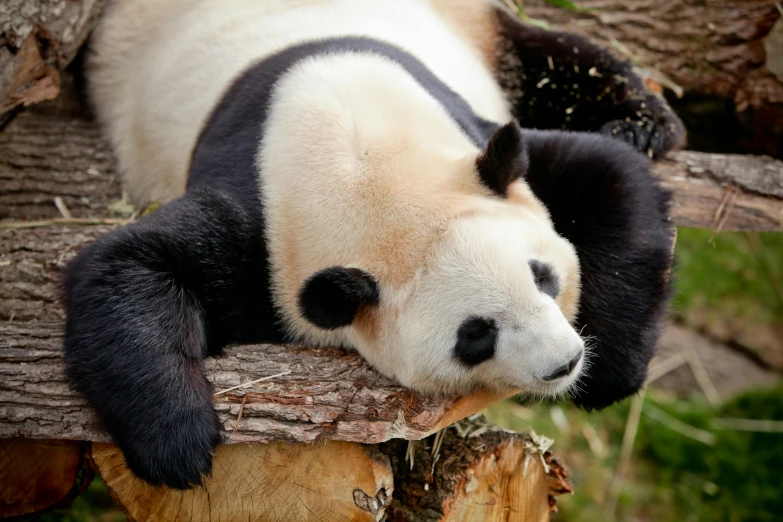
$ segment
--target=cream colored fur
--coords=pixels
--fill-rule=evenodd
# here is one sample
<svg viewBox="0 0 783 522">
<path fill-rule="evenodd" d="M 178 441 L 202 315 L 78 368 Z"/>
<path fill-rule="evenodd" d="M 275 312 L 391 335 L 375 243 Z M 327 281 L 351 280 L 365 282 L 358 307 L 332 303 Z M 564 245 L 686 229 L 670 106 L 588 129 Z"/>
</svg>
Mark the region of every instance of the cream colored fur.
<svg viewBox="0 0 783 522">
<path fill-rule="evenodd" d="M 459 37 L 425 0 L 115 0 L 95 35 L 88 64 L 90 92 L 100 118 L 110 132 L 127 188 L 133 199 L 142 204 L 152 200 L 169 201 L 184 192 L 189 157 L 197 135 L 207 116 L 231 80 L 249 65 L 291 44 L 324 37 L 352 35 L 369 36 L 398 45 L 415 55 L 456 92 L 469 101 L 478 114 L 490 120 L 507 121 L 508 113 L 503 95 L 483 63 L 481 52 Z"/>
<path fill-rule="evenodd" d="M 275 299 L 293 337 L 312 344 L 340 344 L 356 348 L 375 368 L 409 386 L 430 391 L 467 391 L 476 387 L 521 388 L 546 395 L 562 392 L 574 383 L 582 366 L 566 378 L 546 384 L 541 378 L 567 362 L 584 343 L 569 324 L 577 310 L 579 290 L 578 262 L 572 246 L 555 233 L 546 211 L 522 181 L 514 182 L 507 200 L 492 196 L 478 181 L 474 163 L 479 151 L 444 110 L 400 65 L 377 55 L 343 54 L 306 59 L 287 72 L 276 86 L 258 155 Z M 126 188 L 137 201 L 168 201 L 183 193 L 190 154 L 203 122 L 231 80 L 247 66 L 288 45 L 325 36 L 367 35 L 398 45 L 416 56 L 485 118 L 503 124 L 511 118 L 504 98 L 482 58 L 481 42 L 465 42 L 465 34 L 432 7 L 444 9 L 442 1 L 398 0 L 259 1 L 255 0 L 120 0 L 114 5 L 96 37 L 90 62 L 90 88 L 100 118 L 108 128 L 118 154 Z M 305 280 L 318 270 L 337 265 L 362 268 L 379 280 L 380 306 L 362 310 L 352 326 L 328 333 L 304 321 L 297 307 L 297 294 Z M 471 315 L 493 317 L 499 325 L 496 357 L 471 369 L 455 361 L 453 348 L 460 323 Z M 550 263 L 563 289 L 556 300 L 538 291 L 528 265 L 530 258 Z"/>
</svg>

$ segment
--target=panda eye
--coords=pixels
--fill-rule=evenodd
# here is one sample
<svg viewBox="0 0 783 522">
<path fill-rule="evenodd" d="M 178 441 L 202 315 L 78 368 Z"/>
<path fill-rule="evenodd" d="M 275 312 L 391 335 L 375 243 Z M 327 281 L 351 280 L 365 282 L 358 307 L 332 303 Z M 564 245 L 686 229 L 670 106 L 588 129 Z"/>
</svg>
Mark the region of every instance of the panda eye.
<svg viewBox="0 0 783 522">
<path fill-rule="evenodd" d="M 554 273 L 549 265 L 538 260 L 530 260 L 529 263 L 537 288 L 542 292 L 554 298 L 558 295 L 560 291 L 558 278 Z"/>
<path fill-rule="evenodd" d="M 497 334 L 497 327 L 495 321 L 491 319 L 473 317 L 468 319 L 462 323 L 457 333 L 457 342 L 454 350 L 457 358 L 467 365 L 472 366 L 476 365 L 494 356 Z"/>
</svg>

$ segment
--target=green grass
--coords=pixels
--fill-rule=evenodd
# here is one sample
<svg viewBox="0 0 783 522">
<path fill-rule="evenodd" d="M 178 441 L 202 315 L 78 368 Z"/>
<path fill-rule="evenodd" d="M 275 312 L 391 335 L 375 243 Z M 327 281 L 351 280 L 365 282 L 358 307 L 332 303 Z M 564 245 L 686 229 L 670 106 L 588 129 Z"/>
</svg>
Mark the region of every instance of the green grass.
<svg viewBox="0 0 783 522">
<path fill-rule="evenodd" d="M 624 484 L 615 513 L 615 520 L 764 522 L 778 520 L 783 510 L 783 495 L 780 491 L 783 466 L 783 433 L 756 433 L 714 429 L 713 419 L 730 417 L 783 420 L 783 385 L 773 389 L 747 392 L 715 410 L 701 398 L 674 399 L 663 393 L 650 391 L 645 398 L 628 479 Z M 557 439 L 553 451 L 569 469 L 576 494 L 558 498 L 559 513 L 552 519 L 570 522 L 595 522 L 612 520 L 604 508 L 613 474 L 616 468 L 629 408 L 627 402 L 597 413 L 589 414 L 564 404 L 521 405 L 506 401 L 486 409 L 489 419 L 505 428 L 525 432 L 531 428 Z M 650 416 L 650 411 L 656 407 L 680 421 L 714 435 L 714 444 L 709 445 L 688 437 Z"/>
<path fill-rule="evenodd" d="M 712 244 L 710 231 L 691 229 L 679 229 L 677 247 L 678 266 L 675 272 L 677 291 L 673 304 L 675 314 L 687 324 L 710 333 L 714 337 L 737 341 L 763 356 L 765 351 L 781 347 L 783 335 L 783 233 L 720 233 Z"/>
<path fill-rule="evenodd" d="M 22 520 L 33 520 L 41 522 L 119 522 L 127 520 L 126 516 L 115 506 L 103 482 L 97 476 L 90 484 L 87 490 L 67 508 L 56 510 L 33 517 L 23 518 Z"/>
</svg>

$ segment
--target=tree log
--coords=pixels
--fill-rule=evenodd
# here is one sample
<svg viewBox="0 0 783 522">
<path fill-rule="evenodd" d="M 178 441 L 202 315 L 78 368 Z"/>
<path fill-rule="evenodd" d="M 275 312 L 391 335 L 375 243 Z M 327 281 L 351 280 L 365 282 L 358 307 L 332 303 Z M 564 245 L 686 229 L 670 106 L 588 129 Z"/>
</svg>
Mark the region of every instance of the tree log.
<svg viewBox="0 0 783 522">
<path fill-rule="evenodd" d="M 92 471 L 88 463 L 87 454 L 88 444 L 71 441 L 35 441 L 24 439 L 0 439 L 0 519 L 26 515 L 68 504 L 85 489 L 92 479 Z"/>
<path fill-rule="evenodd" d="M 457 424 L 426 441 L 392 441 L 381 445 L 381 451 L 390 456 L 395 478 L 395 491 L 389 511 L 389 522 L 456 522 L 460 521 L 515 522 L 547 521 L 557 495 L 573 492 L 564 469 L 547 450 L 549 442 L 535 435 L 520 435 L 503 431 L 474 416 Z"/>
<path fill-rule="evenodd" d="M 783 24 L 779 23 L 780 15 L 772 0 L 576 0 L 576 4 L 584 9 L 572 10 L 556 7 L 543 0 L 525 0 L 524 5 L 527 16 L 547 21 L 555 29 L 584 35 L 600 45 L 631 59 L 653 79 L 661 72 L 687 93 L 722 97 L 733 101 L 746 126 L 744 141 L 749 150 L 782 157 L 783 151 L 783 73 L 778 59 L 783 52 Z"/>
<path fill-rule="evenodd" d="M 109 217 L 109 204 L 119 199 L 121 192 L 110 149 L 95 123 L 77 118 L 38 114 L 22 114 L 0 134 L 0 183 L 9 188 L 0 193 L 0 218 L 50 219 L 60 216 L 53 199 L 59 195 L 74 217 Z M 737 187 L 722 230 L 772 231 L 781 229 L 781 211 L 783 203 L 783 162 L 762 156 L 752 156 L 675 152 L 656 165 L 655 170 L 665 186 L 674 193 L 673 221 L 682 226 L 712 228 L 716 226 L 716 211 L 724 201 L 727 186 Z M 47 231 L 44 238 L 36 239 L 37 232 L 23 232 L 30 235 L 18 240 L 35 243 L 52 241 L 58 232 Z M 79 239 L 69 245 L 66 237 L 59 243 L 59 251 L 82 244 L 86 236 L 79 234 Z M 83 234 L 95 237 L 97 233 L 85 230 Z M 0 230 L 0 234 L 8 234 L 6 222 L 6 230 Z"/>
<path fill-rule="evenodd" d="M 61 215 L 53 203 L 56 196 L 61 198 L 74 217 L 81 217 L 100 215 L 108 215 L 108 204 L 121 198 L 121 187 L 114 170 L 114 157 L 108 143 L 102 136 L 99 127 L 91 121 L 80 119 L 26 113 L 19 116 L 0 133 L 0 184 L 4 188 L 0 193 L 0 218 L 37 219 Z"/>
<path fill-rule="evenodd" d="M 95 25 L 108 0 L 6 0 L 0 4 L 0 124 L 14 108 L 53 99 L 60 93 L 61 72 L 73 59 Z"/>
<path fill-rule="evenodd" d="M 673 193 L 671 215 L 677 226 L 726 230 L 759 231 L 780 231 L 783 227 L 783 162 L 766 156 L 733 155 L 725 154 L 709 154 L 687 151 L 671 152 L 666 158 L 655 165 L 655 171 L 664 187 Z"/>
<path fill-rule="evenodd" d="M 215 403 L 223 428 L 223 439 L 228 442 L 313 442 L 333 439 L 366 443 L 379 443 L 393 438 L 420 439 L 505 397 L 481 391 L 466 397 L 430 397 L 414 393 L 373 371 L 356 352 L 334 348 L 319 349 L 277 345 L 254 345 L 229 348 L 223 356 L 208 359 L 206 365 L 209 378 L 217 391 L 256 379 L 290 371 L 287 375 L 216 396 Z M 102 441 L 110 440 L 93 412 L 82 398 L 70 388 L 63 374 L 61 358 L 61 326 L 57 322 L 9 323 L 0 324 L 0 438 L 18 437 Z"/>
<path fill-rule="evenodd" d="M 530 522 L 547 521 L 557 495 L 573 491 L 563 468 L 541 444 L 541 438 L 504 432 L 476 416 L 417 443 L 399 440 L 377 446 L 335 441 L 312 444 L 290 444 L 278 441 L 265 444 L 234 444 L 217 447 L 212 473 L 201 488 L 185 491 L 151 486 L 135 477 L 127 468 L 122 453 L 112 444 L 0 439 L 0 518 L 31 513 L 69 501 L 91 480 L 89 465 L 98 472 L 115 501 L 133 521 L 197 521 L 201 520 L 318 521 L 344 520 L 369 521 L 383 520 L 402 522 L 469 522 L 479 520 L 489 522 Z"/>
<path fill-rule="evenodd" d="M 93 444 L 92 457 L 95 467 L 115 501 L 127 514 L 130 520 L 141 522 L 171 522 L 208 520 L 301 521 L 338 521 L 373 522 L 381 519 L 394 491 L 394 482 L 389 459 L 375 447 L 336 441 L 323 444 L 289 444 L 282 442 L 263 444 L 236 444 L 219 446 L 214 459 L 212 476 L 205 480 L 203 487 L 185 491 L 173 490 L 166 487 L 153 487 L 135 477 L 127 468 L 122 454 L 113 444 Z"/>
</svg>

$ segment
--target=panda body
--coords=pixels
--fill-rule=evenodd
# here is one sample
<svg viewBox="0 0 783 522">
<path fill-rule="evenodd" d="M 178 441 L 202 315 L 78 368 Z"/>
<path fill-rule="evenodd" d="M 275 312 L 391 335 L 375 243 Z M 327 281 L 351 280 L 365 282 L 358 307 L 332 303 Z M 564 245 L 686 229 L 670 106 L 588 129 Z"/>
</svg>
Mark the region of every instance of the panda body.
<svg viewBox="0 0 783 522">
<path fill-rule="evenodd" d="M 246 68 L 285 48 L 308 41 L 349 36 L 365 36 L 397 46 L 416 58 L 470 105 L 477 115 L 497 123 L 506 123 L 511 117 L 505 95 L 494 79 L 479 49 L 459 36 L 426 0 L 381 1 L 351 0 L 289 2 L 282 0 L 259 2 L 251 0 L 206 1 L 168 0 L 123 0 L 112 5 L 93 42 L 89 77 L 91 97 L 118 153 L 127 189 L 137 202 L 168 201 L 184 193 L 193 147 L 204 123 L 228 87 Z"/>
<path fill-rule="evenodd" d="M 613 62 L 583 41 L 526 28 L 490 0 L 346 0 L 257 2 L 249 0 L 121 0 L 113 4 L 93 40 L 87 71 L 92 102 L 115 147 L 125 188 L 140 205 L 156 200 L 166 205 L 132 225 L 114 231 L 83 250 L 65 271 L 66 312 L 65 357 L 69 378 L 99 412 L 133 471 L 148 481 L 185 489 L 207 472 L 220 431 L 201 361 L 231 343 L 289 342 L 352 347 L 384 374 L 425 393 L 468 393 L 479 388 L 553 396 L 574 392 L 581 379 L 577 401 L 588 408 L 602 407 L 637 390 L 643 383 L 666 299 L 671 246 L 666 197 L 650 175 L 648 159 L 633 148 L 657 155 L 676 144 L 679 120 L 634 77 L 618 85 L 586 85 L 577 97 L 613 91 L 612 102 L 594 100 L 563 121 L 593 133 L 520 128 L 558 126 L 562 115 L 536 75 L 572 74 L 551 56 L 579 72 L 592 63 L 630 75 L 627 65 Z M 587 375 L 584 330 L 599 342 Z M 146 383 L 140 395 L 129 395 L 139 382 Z M 643 119 L 630 125 L 627 113 Z"/>
</svg>

